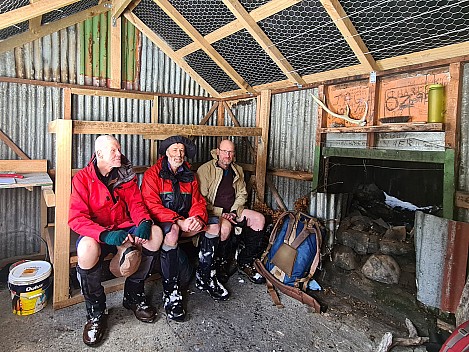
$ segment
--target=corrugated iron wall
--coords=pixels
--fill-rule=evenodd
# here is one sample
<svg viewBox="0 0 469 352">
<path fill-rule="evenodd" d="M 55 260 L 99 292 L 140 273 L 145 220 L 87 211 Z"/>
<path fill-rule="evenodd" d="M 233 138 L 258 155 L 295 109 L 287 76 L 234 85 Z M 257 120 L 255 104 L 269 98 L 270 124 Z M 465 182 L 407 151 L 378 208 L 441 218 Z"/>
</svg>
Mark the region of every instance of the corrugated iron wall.
<svg viewBox="0 0 469 352">
<path fill-rule="evenodd" d="M 32 159 L 49 159 L 49 168 L 55 168 L 55 137 L 47 132 L 47 126 L 50 121 L 63 117 L 63 91 L 59 88 L 9 83 L 0 83 L 0 129 L 4 132 Z M 0 76 L 23 78 L 44 81 L 78 84 L 85 84 L 85 72 L 82 65 L 81 48 L 84 43 L 80 24 L 42 38 L 15 50 L 0 55 Z M 0 259 L 39 252 L 40 240 L 36 235 L 40 233 L 40 221 L 39 212 L 41 195 L 39 190 L 35 189 L 31 192 L 23 189 L 2 191 L 0 205 Z M 142 36 L 138 45 L 141 58 L 140 72 L 134 77 L 139 79 L 134 85 L 140 87 L 141 91 L 207 96 L 206 92 L 148 39 Z M 150 122 L 152 101 L 82 96 L 73 96 L 73 115 L 75 119 L 110 121 Z M 210 109 L 212 102 L 208 101 L 167 98 L 159 98 L 159 122 L 172 123 L 197 123 Z M 122 144 L 123 150 L 135 165 L 148 165 L 150 161 L 150 142 L 138 136 L 118 136 Z M 74 136 L 73 167 L 83 167 L 92 155 L 95 135 Z M 0 142 L 0 159 L 17 159 L 16 155 L 2 142 Z M 102 56 L 103 46 L 94 47 L 97 51 L 92 56 Z M 101 85 L 102 79 L 90 79 L 95 85 Z"/>
<path fill-rule="evenodd" d="M 461 109 L 460 142 L 460 153 L 459 176 L 458 181 L 456 184 L 456 188 L 461 191 L 469 192 L 469 64 L 465 64 L 464 67 Z M 460 208 L 458 211 L 458 220 L 462 221 L 469 222 L 469 209 L 464 209 Z"/>
</svg>

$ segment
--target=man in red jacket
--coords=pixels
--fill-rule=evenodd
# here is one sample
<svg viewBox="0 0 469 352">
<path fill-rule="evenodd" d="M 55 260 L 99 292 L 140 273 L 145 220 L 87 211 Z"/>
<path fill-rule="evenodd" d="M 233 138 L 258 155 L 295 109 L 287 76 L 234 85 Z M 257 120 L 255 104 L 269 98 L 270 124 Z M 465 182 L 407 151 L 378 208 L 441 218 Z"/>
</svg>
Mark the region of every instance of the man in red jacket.
<svg viewBox="0 0 469 352">
<path fill-rule="evenodd" d="M 142 261 L 136 272 L 128 277 L 125 282 L 123 303 L 124 307 L 133 311 L 137 319 L 144 322 L 154 322 L 157 313 L 156 309 L 148 304 L 144 292 L 144 281 L 150 273 L 163 239 L 161 229 L 153 223 L 144 204 L 131 163 L 121 152 L 120 143 L 111 135 L 102 135 L 95 140 L 95 152 L 89 164 L 75 175 L 72 181 L 72 192 L 70 200 L 69 223 L 70 228 L 80 235 L 77 244 L 78 265 L 77 272 L 86 306 L 88 319 L 83 332 L 83 343 L 93 346 L 100 343 L 106 328 L 106 298 L 101 281 L 101 270 L 104 257 L 111 252 L 115 254 L 117 246 L 130 242 L 142 248 Z"/>
<path fill-rule="evenodd" d="M 177 246 L 179 237 L 189 237 L 206 230 L 200 241 L 199 263 L 196 273 L 196 287 L 207 292 L 216 300 L 227 300 L 230 294 L 217 279 L 215 272 L 213 259 L 219 240 L 218 233 L 210 233 L 206 231 L 208 216 L 204 197 L 200 194 L 198 182 L 188 163 L 183 159 L 186 155 L 190 158 L 195 157 L 196 147 L 190 139 L 180 136 L 172 136 L 161 142 L 158 151 L 162 156 L 144 175 L 141 188 L 144 201 L 153 219 L 163 230 L 164 240 L 161 250 L 161 272 L 163 280 L 163 298 L 165 310 L 169 318 L 178 321 L 183 321 L 185 317 L 178 277 L 180 270 L 179 266 Z"/>
</svg>

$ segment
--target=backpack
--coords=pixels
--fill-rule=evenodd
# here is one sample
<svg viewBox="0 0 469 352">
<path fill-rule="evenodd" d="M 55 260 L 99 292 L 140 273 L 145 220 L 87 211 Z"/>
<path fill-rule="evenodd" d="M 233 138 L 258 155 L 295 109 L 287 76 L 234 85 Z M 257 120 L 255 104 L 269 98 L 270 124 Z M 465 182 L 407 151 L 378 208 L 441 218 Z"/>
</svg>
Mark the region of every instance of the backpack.
<svg viewBox="0 0 469 352">
<path fill-rule="evenodd" d="M 320 251 L 323 233 L 323 228 L 317 219 L 303 213 L 287 211 L 281 214 L 274 226 L 269 239 L 269 244 L 260 259 L 256 259 L 255 264 L 257 270 L 267 281 L 268 291 L 277 307 L 283 307 L 274 288 L 274 286 L 282 292 L 310 306 L 317 312 L 321 311 L 321 306 L 317 300 L 306 293 L 309 283 L 312 279 L 320 260 Z"/>
<path fill-rule="evenodd" d="M 439 352 L 465 352 L 469 351 L 469 321 L 466 321 L 457 327 L 445 342 L 441 348 Z"/>
</svg>

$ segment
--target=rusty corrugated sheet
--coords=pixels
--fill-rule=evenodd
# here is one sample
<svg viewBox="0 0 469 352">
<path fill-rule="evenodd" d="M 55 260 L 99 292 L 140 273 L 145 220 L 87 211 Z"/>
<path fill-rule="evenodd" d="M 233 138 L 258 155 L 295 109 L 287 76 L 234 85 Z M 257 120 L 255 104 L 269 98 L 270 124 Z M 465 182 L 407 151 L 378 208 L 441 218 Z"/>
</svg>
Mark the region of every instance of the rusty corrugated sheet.
<svg viewBox="0 0 469 352">
<path fill-rule="evenodd" d="M 460 131 L 460 150 L 459 175 L 456 184 L 457 189 L 461 191 L 469 192 L 469 64 L 464 64 L 462 89 Z M 462 221 L 469 222 L 469 209 L 459 208 L 457 212 L 458 216 L 458 220 Z"/>
<path fill-rule="evenodd" d="M 438 308 L 447 312 L 455 313 L 459 302 L 466 279 L 469 244 L 469 224 L 445 219 L 417 211 L 415 218 L 415 239 L 416 261 L 417 299 L 428 306 Z"/>
</svg>

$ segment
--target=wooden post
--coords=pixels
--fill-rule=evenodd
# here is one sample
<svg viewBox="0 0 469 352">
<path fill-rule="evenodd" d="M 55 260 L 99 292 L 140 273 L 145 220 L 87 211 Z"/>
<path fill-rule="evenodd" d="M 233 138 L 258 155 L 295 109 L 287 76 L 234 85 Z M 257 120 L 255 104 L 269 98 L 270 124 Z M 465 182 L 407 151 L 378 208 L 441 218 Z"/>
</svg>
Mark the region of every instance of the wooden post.
<svg viewBox="0 0 469 352">
<path fill-rule="evenodd" d="M 53 305 L 55 309 L 59 302 L 69 299 L 69 273 L 70 239 L 70 230 L 68 224 L 69 205 L 71 190 L 72 129 L 72 120 L 56 120 L 57 125 L 56 138 L 56 153 L 57 157 L 56 164 L 56 172 L 55 185 L 56 197 L 55 220 L 54 247 L 54 282 Z"/>
<path fill-rule="evenodd" d="M 270 122 L 271 100 L 272 92 L 269 90 L 263 90 L 257 100 L 258 107 L 257 123 L 257 127 L 262 128 L 262 135 L 256 139 L 258 140 L 257 147 L 256 170 L 256 183 L 258 200 L 263 203 L 264 199 L 267 162 L 268 150 L 268 143 Z"/>
<path fill-rule="evenodd" d="M 320 169 L 321 153 L 321 146 L 324 138 L 321 129 L 327 125 L 326 112 L 318 105 L 317 117 L 317 121 L 316 136 L 314 154 L 313 168 L 313 172 L 312 191 L 317 190 L 319 182 Z M 318 98 L 324 101 L 324 97 L 326 88 L 323 84 L 318 87 Z"/>
<path fill-rule="evenodd" d="M 379 82 L 377 77 L 376 82 L 368 84 L 368 97 L 369 111 L 367 119 L 367 126 L 374 126 L 377 124 L 379 109 Z M 376 137 L 375 133 L 371 132 L 367 134 L 367 148 L 374 148 L 376 141 Z"/>
<path fill-rule="evenodd" d="M 225 126 L 225 112 L 224 105 L 219 103 L 217 109 L 217 126 Z M 218 146 L 222 139 L 222 137 L 218 137 L 217 140 L 217 144 Z"/>
<path fill-rule="evenodd" d="M 62 117 L 66 120 L 71 120 L 72 110 L 72 95 L 71 90 L 70 88 L 66 88 L 63 90 L 64 112 L 64 117 Z"/>
<path fill-rule="evenodd" d="M 121 17 L 117 18 L 113 18 L 111 27 L 110 40 L 110 54 L 109 52 L 111 58 L 110 63 L 110 88 L 114 88 L 121 89 L 121 83 L 122 76 L 121 57 L 121 21 L 122 23 Z"/>
</svg>

